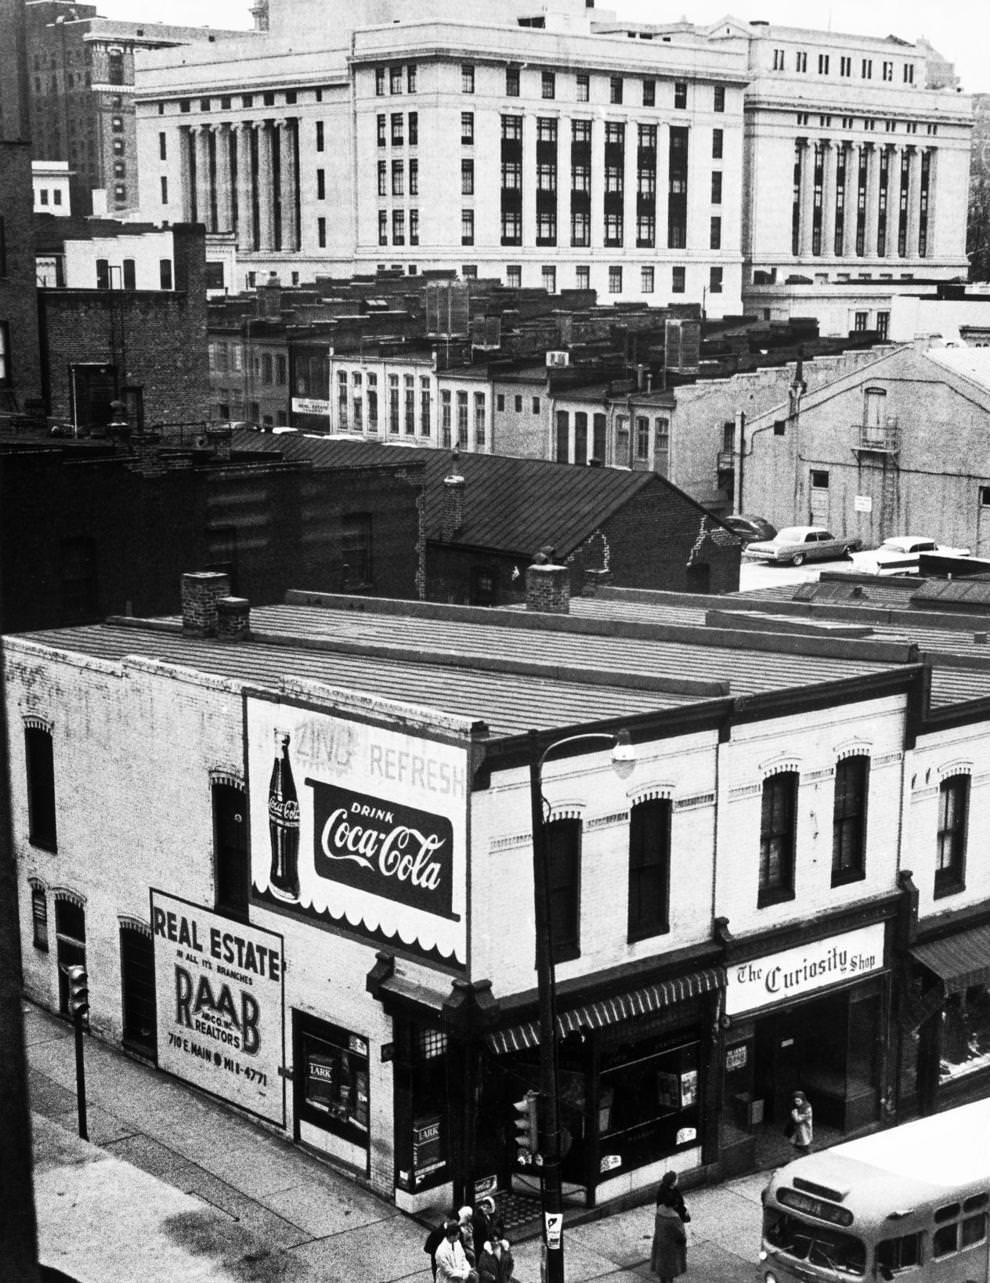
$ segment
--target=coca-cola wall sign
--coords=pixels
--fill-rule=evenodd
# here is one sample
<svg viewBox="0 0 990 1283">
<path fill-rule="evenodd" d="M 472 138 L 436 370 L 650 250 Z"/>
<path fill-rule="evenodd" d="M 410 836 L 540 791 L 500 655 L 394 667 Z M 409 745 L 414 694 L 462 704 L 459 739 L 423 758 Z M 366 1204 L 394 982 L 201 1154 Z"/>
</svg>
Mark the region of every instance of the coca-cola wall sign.
<svg viewBox="0 0 990 1283">
<path fill-rule="evenodd" d="M 246 698 L 253 896 L 256 903 L 367 939 L 377 947 L 393 948 L 451 968 L 465 965 L 466 865 L 468 747 L 445 734 L 416 734 L 397 718 L 397 730 L 357 713 L 353 716 L 252 696 Z"/>
<path fill-rule="evenodd" d="M 282 1074 L 284 950 L 282 936 L 255 926 L 240 923 L 161 891 L 151 889 L 151 919 L 154 950 L 158 1064 L 161 1069 L 279 1125 L 284 1125 L 285 1104 Z"/>
<path fill-rule="evenodd" d="M 305 780 L 313 794 L 314 834 L 314 867 L 317 876 L 373 892 L 441 916 L 451 917 L 452 893 L 453 828 L 449 819 L 312 779 Z"/>
</svg>

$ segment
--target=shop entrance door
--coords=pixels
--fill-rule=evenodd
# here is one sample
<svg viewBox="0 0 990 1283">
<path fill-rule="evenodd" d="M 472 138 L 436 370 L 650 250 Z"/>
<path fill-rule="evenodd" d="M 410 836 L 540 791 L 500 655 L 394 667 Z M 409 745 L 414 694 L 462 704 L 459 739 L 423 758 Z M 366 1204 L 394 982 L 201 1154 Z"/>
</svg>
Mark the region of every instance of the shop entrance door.
<svg viewBox="0 0 990 1283">
<path fill-rule="evenodd" d="M 755 1053 L 755 1096 L 764 1100 L 764 1122 L 782 1128 L 786 1120 L 794 1091 L 801 1087 L 801 1049 L 795 1017 L 791 1012 L 764 1017 L 756 1026 Z"/>
</svg>

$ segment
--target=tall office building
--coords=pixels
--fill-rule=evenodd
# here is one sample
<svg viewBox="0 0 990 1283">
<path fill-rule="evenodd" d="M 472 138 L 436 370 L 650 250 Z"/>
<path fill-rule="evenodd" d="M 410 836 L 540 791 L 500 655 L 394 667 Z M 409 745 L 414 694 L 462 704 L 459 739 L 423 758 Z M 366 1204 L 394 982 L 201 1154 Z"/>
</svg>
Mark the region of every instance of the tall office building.
<svg viewBox="0 0 990 1283">
<path fill-rule="evenodd" d="M 97 6 L 70 0 L 27 0 L 27 66 L 35 159 L 68 162 L 73 173 L 72 207 L 80 213 L 121 211 L 137 205 L 136 151 L 134 117 L 134 61 L 137 50 L 184 46 L 196 41 L 211 44 L 228 33 L 208 29 L 109 19 L 98 16 Z M 107 193 L 93 204 L 93 189 Z"/>
<path fill-rule="evenodd" d="M 750 281 L 880 269 L 955 275 L 963 268 L 970 103 L 949 88 L 930 83 L 937 56 L 922 45 L 722 21 L 714 26 L 631 24 L 582 0 L 527 6 L 524 0 L 437 0 L 426 19 L 412 0 L 272 0 L 255 6 L 256 32 L 242 40 L 147 55 L 140 60 L 137 100 L 142 215 L 203 221 L 210 231 L 236 233 L 243 284 L 274 270 L 306 280 L 318 273 L 442 269 L 555 289 L 591 286 L 607 301 L 702 301 L 711 316 L 739 311 Z"/>
</svg>

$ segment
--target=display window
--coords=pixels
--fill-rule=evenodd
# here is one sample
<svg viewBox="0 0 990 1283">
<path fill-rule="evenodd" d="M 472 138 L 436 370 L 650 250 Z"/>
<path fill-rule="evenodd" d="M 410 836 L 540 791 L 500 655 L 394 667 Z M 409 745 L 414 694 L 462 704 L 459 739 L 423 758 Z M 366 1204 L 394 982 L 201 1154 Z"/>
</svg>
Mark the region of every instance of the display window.
<svg viewBox="0 0 990 1283">
<path fill-rule="evenodd" d="M 655 1039 L 620 1045 L 608 1049 L 602 1057 L 598 1097 L 598 1125 L 602 1172 L 638 1166 L 657 1158 L 698 1144 L 699 1112 L 700 1045 L 697 1041 L 666 1048 Z"/>
<path fill-rule="evenodd" d="M 320 1022 L 319 1032 L 310 1026 L 301 1031 L 301 1117 L 306 1121 L 362 1147 L 367 1148 L 369 1121 L 368 1070 L 368 1045 L 366 1039 L 339 1027 Z"/>
<path fill-rule="evenodd" d="M 990 988 L 985 985 L 974 985 L 959 993 L 951 995 L 944 1006 L 941 1017 L 942 1023 L 941 1053 L 939 1064 L 939 1083 L 946 1083 L 990 1067 Z"/>
</svg>

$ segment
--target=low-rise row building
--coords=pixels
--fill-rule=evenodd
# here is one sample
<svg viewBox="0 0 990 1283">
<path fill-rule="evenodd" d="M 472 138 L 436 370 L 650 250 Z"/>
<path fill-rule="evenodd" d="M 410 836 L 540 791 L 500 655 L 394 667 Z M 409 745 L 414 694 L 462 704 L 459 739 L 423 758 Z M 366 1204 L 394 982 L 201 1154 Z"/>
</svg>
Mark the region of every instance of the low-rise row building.
<svg viewBox="0 0 990 1283">
<path fill-rule="evenodd" d="M 445 1208 L 482 1190 L 533 1192 L 537 1170 L 518 1163 L 513 1103 L 539 1085 L 532 813 L 546 815 L 562 1124 L 569 1138 L 563 1173 L 572 1202 L 601 1206 L 654 1182 L 667 1167 L 705 1179 L 754 1168 L 778 1137 L 795 1087 L 809 1092 L 823 1137 L 845 1136 L 985 1093 L 990 1085 L 990 880 L 977 838 L 990 821 L 987 762 L 990 667 L 971 630 L 924 616 L 817 620 L 741 599 L 607 591 L 567 602 L 567 569 L 547 563 L 526 570 L 536 610 L 497 611 L 292 592 L 284 606 L 251 609 L 218 573 L 184 577 L 182 619 L 115 618 L 90 626 L 4 639 L 12 809 L 25 981 L 31 999 L 65 1012 L 67 964 L 88 969 L 91 1030 L 334 1162 L 409 1211 Z M 625 731 L 636 759 L 610 762 L 609 746 Z M 531 770 L 543 758 L 539 799 Z"/>
</svg>

